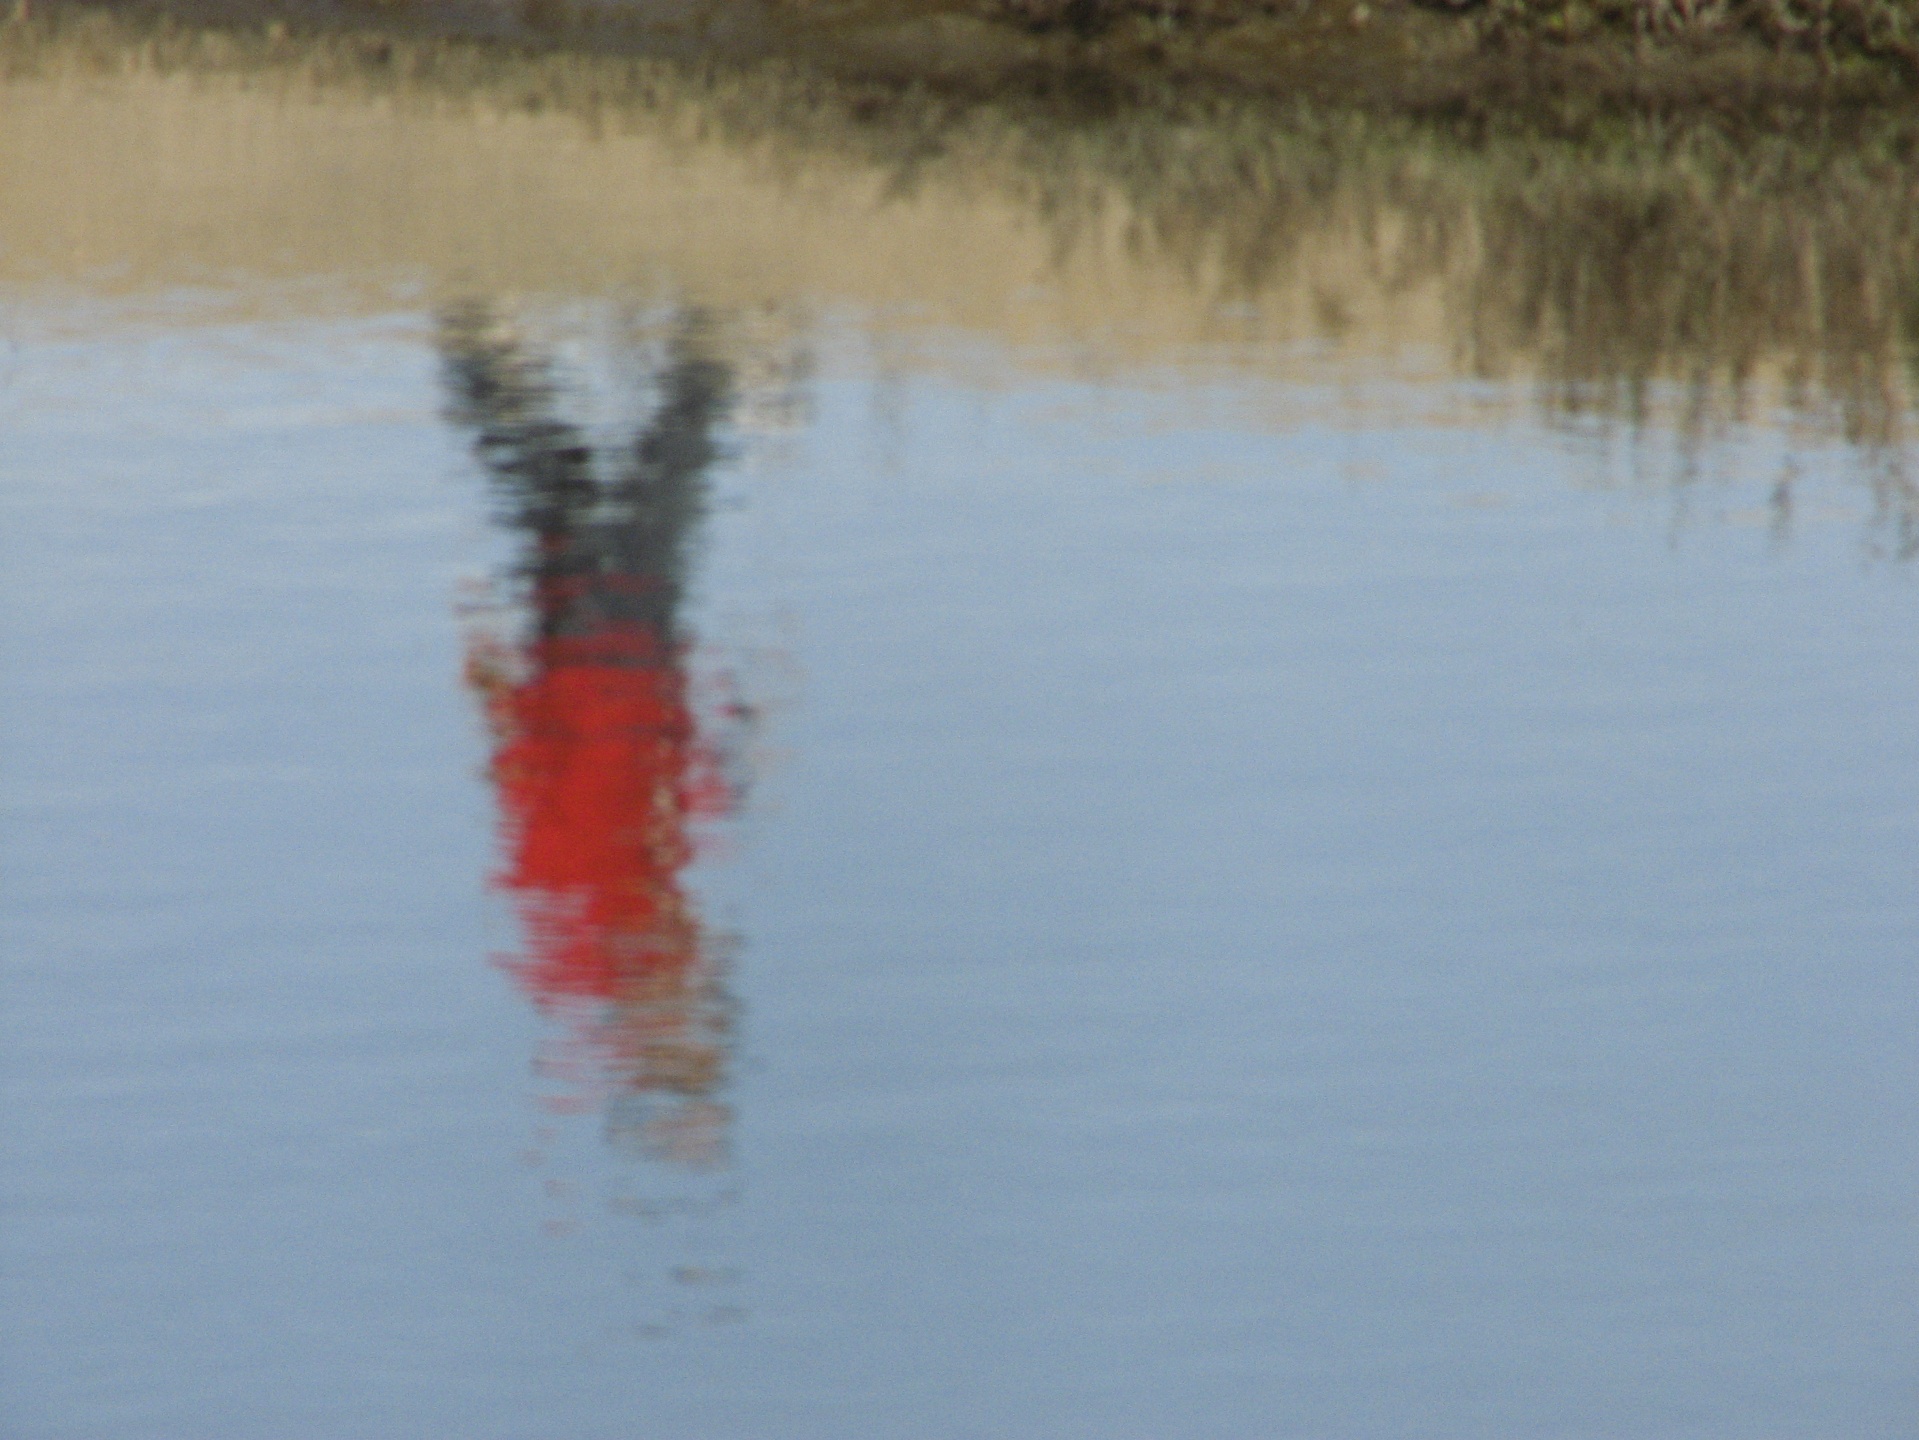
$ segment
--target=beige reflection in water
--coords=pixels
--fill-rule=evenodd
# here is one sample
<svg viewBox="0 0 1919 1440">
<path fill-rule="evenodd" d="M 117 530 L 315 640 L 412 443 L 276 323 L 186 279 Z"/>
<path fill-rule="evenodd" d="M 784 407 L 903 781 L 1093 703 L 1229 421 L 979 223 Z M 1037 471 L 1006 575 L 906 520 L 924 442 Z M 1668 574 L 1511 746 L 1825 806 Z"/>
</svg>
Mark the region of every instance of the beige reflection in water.
<svg viewBox="0 0 1919 1440">
<path fill-rule="evenodd" d="M 513 297 L 653 296 L 735 313 L 846 310 L 910 364 L 956 365 L 990 351 L 975 377 L 990 384 L 1001 367 L 1098 373 L 1207 365 L 1314 383 L 1263 419 L 1286 424 L 1286 405 L 1379 407 L 1396 379 L 1491 378 L 1517 385 L 1415 387 L 1427 418 L 1469 423 L 1517 402 L 1702 443 L 1736 420 L 1781 423 L 1857 447 L 1885 538 L 1903 554 L 1919 546 L 1919 500 L 1907 461 L 1919 320 L 1919 119 L 1886 115 L 1819 138 L 1729 137 L 1718 124 L 1623 123 L 1574 144 L 1520 131 L 1468 138 L 1430 125 L 1316 115 L 1219 100 L 1079 112 L 1055 102 L 850 94 L 772 71 L 695 80 L 659 63 L 576 55 L 516 55 L 468 44 L 149 31 L 98 18 L 13 24 L 0 39 L 0 287 L 15 295 L 75 292 L 137 308 L 193 285 L 254 308 L 391 307 L 397 291 Z"/>
</svg>

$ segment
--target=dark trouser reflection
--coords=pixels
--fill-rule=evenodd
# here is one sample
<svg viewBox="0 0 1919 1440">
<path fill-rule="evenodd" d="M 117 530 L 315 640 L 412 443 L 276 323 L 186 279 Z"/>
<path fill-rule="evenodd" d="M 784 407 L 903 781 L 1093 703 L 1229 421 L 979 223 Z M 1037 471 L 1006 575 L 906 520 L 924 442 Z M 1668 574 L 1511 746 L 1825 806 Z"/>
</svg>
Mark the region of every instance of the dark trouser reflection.
<svg viewBox="0 0 1919 1440">
<path fill-rule="evenodd" d="M 525 631 L 519 638 L 479 637 L 469 642 L 467 680 L 481 700 L 494 738 L 491 771 L 500 810 L 505 863 L 496 881 L 514 899 L 526 946 L 511 968 L 538 1005 L 568 1018 L 610 1097 L 606 1117 L 614 1140 L 654 1157 L 701 1168 L 725 1162 L 729 1112 L 719 1099 L 726 1078 L 730 1003 L 723 984 L 724 950 L 703 928 L 681 878 L 693 855 L 692 826 L 727 811 L 731 798 L 713 747 L 703 742 L 692 706 L 679 616 L 690 538 L 702 512 L 713 430 L 728 406 L 728 371 L 705 353 L 698 319 L 681 324 L 670 347 L 653 416 L 626 450 L 597 456 L 577 428 L 559 418 L 549 368 L 475 305 L 446 314 L 439 333 L 453 419 L 468 431 L 503 503 L 505 521 L 520 535 Z"/>
</svg>

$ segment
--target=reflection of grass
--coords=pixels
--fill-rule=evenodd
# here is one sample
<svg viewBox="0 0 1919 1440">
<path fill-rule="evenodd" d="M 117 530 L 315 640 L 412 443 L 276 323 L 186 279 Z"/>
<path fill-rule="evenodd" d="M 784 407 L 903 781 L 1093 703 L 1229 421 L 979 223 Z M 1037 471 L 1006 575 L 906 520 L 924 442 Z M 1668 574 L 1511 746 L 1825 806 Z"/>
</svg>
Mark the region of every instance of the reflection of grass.
<svg viewBox="0 0 1919 1440">
<path fill-rule="evenodd" d="M 1775 48 L 1809 50 L 1829 59 L 1840 54 L 1883 57 L 1909 70 L 1919 59 L 1919 7 L 1910 0 L 1488 0 L 1493 23 L 1540 34 L 1569 38 L 1611 30 L 1640 36 L 1697 41 L 1743 33 L 1758 37 Z"/>
<path fill-rule="evenodd" d="M 1295 275 L 1307 246 L 1323 254 L 1331 230 L 1389 295 L 1438 285 L 1459 366 L 1473 376 L 1534 375 L 1547 412 L 1645 424 L 1656 406 L 1688 447 L 1767 402 L 1857 447 L 1867 460 L 1879 519 L 1900 554 L 1919 553 L 1919 478 L 1907 473 L 1908 421 L 1919 386 L 1919 114 L 1879 114 L 1821 134 L 1735 133 L 1710 120 L 1681 125 L 1644 118 L 1585 129 L 1575 141 L 1525 128 L 1504 131 L 1226 106 L 1199 119 L 1114 115 L 1062 130 L 1007 122 L 1008 173 L 1067 236 L 1083 217 L 1123 195 L 1139 248 L 1226 295 L 1254 295 Z M 1335 340 L 1350 320 L 1336 295 L 1318 296 L 1321 330 Z"/>
<path fill-rule="evenodd" d="M 1879 521 L 1899 554 L 1919 553 L 1919 478 L 1907 473 L 1908 420 L 1919 385 L 1919 115 L 1879 116 L 1818 140 L 1640 120 L 1585 131 L 1577 142 L 1526 131 L 1464 135 L 1446 127 L 1229 107 L 1199 122 L 1112 116 L 1067 132 L 1017 127 L 1010 171 L 1065 233 L 1117 192 L 1128 201 L 1138 247 L 1231 295 L 1252 295 L 1293 275 L 1308 244 L 1323 253 L 1328 230 L 1343 238 L 1389 295 L 1436 283 L 1444 296 L 1457 362 L 1471 375 L 1533 374 L 1548 413 L 1645 423 L 1656 406 L 1688 448 L 1767 401 L 1856 446 L 1867 461 Z M 1335 295 L 1318 296 L 1322 331 L 1336 340 L 1350 319 Z"/>
<path fill-rule="evenodd" d="M 1431 9 L 1451 12 L 1480 43 L 1522 36 L 1566 43 L 1624 35 L 1644 45 L 1684 45 L 1696 51 L 1743 37 L 1772 50 L 1810 52 L 1830 63 L 1843 56 L 1874 57 L 1909 70 L 1919 61 L 1919 7 L 1910 0 L 1430 0 Z M 1268 0 L 992 0 L 993 11 L 1032 30 L 1069 30 L 1085 37 L 1100 35 L 1142 18 L 1166 30 L 1220 30 L 1283 16 L 1296 22 L 1312 6 Z M 1350 28 L 1362 28 L 1377 17 L 1390 23 L 1396 12 L 1392 5 L 1348 7 L 1342 17 Z"/>
<path fill-rule="evenodd" d="M 1919 111 L 1903 108 L 1786 116 L 1782 124 L 1616 115 L 1577 121 L 1383 117 L 1246 97 L 1164 95 L 1121 105 L 1104 91 L 1047 90 L 977 101 L 911 87 L 831 82 L 784 65 L 692 70 L 671 63 L 463 42 L 132 27 L 91 17 L 48 22 L 0 50 L 10 68 L 76 63 L 117 69 L 132 51 L 159 69 L 279 72 L 315 85 L 356 87 L 702 133 L 782 155 L 793 165 L 825 152 L 886 174 L 893 194 L 944 183 L 1014 195 L 1049 224 L 1060 247 L 1117 210 L 1140 259 L 1179 268 L 1215 298 L 1242 298 L 1297 276 L 1302 247 L 1333 235 L 1388 288 L 1441 283 L 1462 360 L 1474 373 L 1543 372 L 1555 406 L 1631 412 L 1657 381 L 1683 382 L 1717 405 L 1736 405 L 1759 375 L 1776 375 L 1803 405 L 1829 403 L 1848 437 L 1891 442 L 1913 377 L 1900 368 L 1919 353 Z M 1322 297 L 1327 332 L 1343 323 L 1337 297 Z"/>
<path fill-rule="evenodd" d="M 1121 224 L 1138 263 L 1178 275 L 1200 300 L 1250 299 L 1286 287 L 1311 289 L 1321 331 L 1333 340 L 1356 321 L 1339 287 L 1361 273 L 1373 297 L 1437 293 L 1458 364 L 1469 373 L 1535 375 L 1550 410 L 1641 420 L 1656 403 L 1694 435 L 1774 401 L 1882 457 L 1893 476 L 1902 454 L 1919 353 L 1919 112 L 1903 107 L 1793 112 L 1773 121 L 1598 112 L 1406 117 L 1211 92 L 1115 95 L 1105 84 L 1033 86 L 983 98 L 926 86 L 831 79 L 783 62 L 695 69 L 667 62 L 478 42 L 339 35 L 294 40 L 255 28 L 215 32 L 129 25 L 93 17 L 17 26 L 3 53 L 9 66 L 150 64 L 156 68 L 280 75 L 282 82 L 393 93 L 426 102 L 570 113 L 595 126 L 636 126 L 725 140 L 793 171 L 826 156 L 884 175 L 894 195 L 929 186 L 1012 198 L 1047 227 L 1062 255 Z M 1337 285 L 1312 269 L 1331 253 L 1342 259 Z"/>
<path fill-rule="evenodd" d="M 1131 200 L 1142 244 L 1235 291 L 1254 292 L 1284 273 L 1304 238 L 1340 225 L 1390 288 L 1437 280 L 1445 289 L 1462 362 L 1489 376 L 1521 368 L 1544 375 L 1555 408 L 1639 413 L 1656 382 L 1682 383 L 1700 411 L 1736 410 L 1768 371 L 1804 406 L 1826 404 L 1849 439 L 1893 444 L 1914 375 L 1904 369 L 1919 350 L 1919 117 L 1884 118 L 1844 138 L 1731 137 L 1712 124 L 1677 127 L 1643 120 L 1569 142 L 1527 133 L 1465 137 L 1437 127 L 1299 118 L 1284 126 L 1260 112 L 1225 115 L 1217 128 L 1148 129 L 1133 117 L 1083 131 L 1065 164 L 1058 139 L 1030 141 L 1024 171 L 1063 220 L 1097 201 L 1093 175 Z"/>
</svg>

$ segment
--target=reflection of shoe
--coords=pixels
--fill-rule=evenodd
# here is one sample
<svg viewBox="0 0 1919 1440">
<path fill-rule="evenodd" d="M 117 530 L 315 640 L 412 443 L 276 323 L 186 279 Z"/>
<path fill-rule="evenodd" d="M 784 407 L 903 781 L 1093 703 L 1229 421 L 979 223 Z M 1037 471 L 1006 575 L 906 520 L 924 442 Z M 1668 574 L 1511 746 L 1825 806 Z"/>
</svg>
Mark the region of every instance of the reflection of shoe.
<svg viewBox="0 0 1919 1440">
<path fill-rule="evenodd" d="M 697 1170 L 721 1169 L 729 1159 L 727 1139 L 732 1117 L 730 1106 L 705 1098 L 628 1091 L 612 1100 L 606 1112 L 606 1138 L 612 1147 L 630 1156 Z"/>
</svg>

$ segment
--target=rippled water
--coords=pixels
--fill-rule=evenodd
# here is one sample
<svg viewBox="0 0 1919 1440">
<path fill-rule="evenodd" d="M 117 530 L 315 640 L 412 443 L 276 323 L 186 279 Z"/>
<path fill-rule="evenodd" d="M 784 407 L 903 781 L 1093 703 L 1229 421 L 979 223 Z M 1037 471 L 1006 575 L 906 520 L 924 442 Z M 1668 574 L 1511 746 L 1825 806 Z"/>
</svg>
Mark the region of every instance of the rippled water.
<svg viewBox="0 0 1919 1440">
<path fill-rule="evenodd" d="M 1775 186 L 1785 161 L 1679 153 L 1666 170 L 1319 132 L 956 123 L 926 162 L 775 91 L 655 88 L 615 104 L 600 74 L 357 71 L 330 52 L 181 58 L 94 33 L 19 52 L 0 93 L 0 470 L 5 833 L 3 1430 L 41 1437 L 1899 1436 L 1914 1427 L 1919 604 L 1909 405 L 1916 284 L 1908 173 L 1848 154 Z"/>
</svg>

